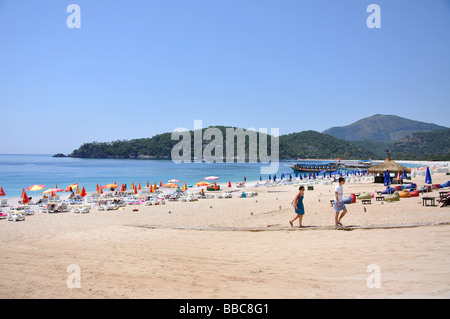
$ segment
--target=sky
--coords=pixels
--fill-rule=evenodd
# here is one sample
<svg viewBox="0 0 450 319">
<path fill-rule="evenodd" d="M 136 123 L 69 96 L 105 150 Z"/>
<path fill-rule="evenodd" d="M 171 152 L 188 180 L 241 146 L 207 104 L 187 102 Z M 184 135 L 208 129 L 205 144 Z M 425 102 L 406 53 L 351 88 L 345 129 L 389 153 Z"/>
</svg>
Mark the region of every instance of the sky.
<svg viewBox="0 0 450 319">
<path fill-rule="evenodd" d="M 127 1 L 85 0 L 0 0 L 0 154 L 68 154 L 84 143 L 149 137 L 179 128 L 194 129 L 194 120 L 201 120 L 204 128 L 213 125 L 227 125 L 245 128 L 278 128 L 280 134 L 312 130 L 321 132 L 332 126 L 343 126 L 375 114 L 390 114 L 450 127 L 450 0 L 369 0 L 131 0 Z M 366 21 L 373 12 L 366 12 L 369 4 L 378 4 L 380 28 L 369 28 Z M 80 28 L 69 28 L 67 21 L 73 12 L 67 9 L 71 3 L 80 7 Z"/>
</svg>

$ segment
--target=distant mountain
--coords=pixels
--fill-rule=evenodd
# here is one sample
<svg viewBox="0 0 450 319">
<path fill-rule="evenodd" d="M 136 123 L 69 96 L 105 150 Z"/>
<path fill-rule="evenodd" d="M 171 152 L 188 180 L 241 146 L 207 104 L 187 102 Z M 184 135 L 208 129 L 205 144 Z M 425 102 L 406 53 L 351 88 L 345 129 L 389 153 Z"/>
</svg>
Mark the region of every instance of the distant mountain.
<svg viewBox="0 0 450 319">
<path fill-rule="evenodd" d="M 395 142 L 367 139 L 359 141 L 348 141 L 326 134 L 313 131 L 306 131 L 279 136 L 279 151 L 280 159 L 296 159 L 300 158 L 319 159 L 330 159 L 334 158 L 351 159 L 382 159 L 386 157 L 385 149 L 391 150 L 392 159 L 419 160 L 450 160 L 450 128 L 425 132 L 411 133 Z M 110 142 L 97 142 L 85 143 L 68 155 L 69 157 L 92 158 L 124 158 L 147 159 L 171 159 L 172 148 L 180 141 L 171 139 L 171 133 L 164 133 L 147 138 L 128 140 L 121 140 Z M 369 122 L 373 123 L 381 117 L 386 131 L 391 131 L 391 136 L 407 130 L 404 128 L 395 132 L 388 128 L 392 126 L 402 127 L 402 123 L 416 122 L 397 117 L 376 115 L 376 116 L 356 122 Z M 239 129 L 234 127 L 216 126 L 208 128 L 217 128 L 223 136 L 223 155 L 226 156 L 226 132 L 227 128 Z M 245 155 L 248 159 L 249 149 L 257 151 L 258 145 L 250 144 L 246 138 L 245 147 Z M 270 154 L 271 140 L 266 134 L 257 133 L 257 139 L 264 138 L 267 142 L 268 153 Z M 202 140 L 202 148 L 208 147 L 213 148 L 211 144 L 217 137 L 213 136 L 212 140 Z M 191 138 L 191 155 L 194 156 L 194 132 L 190 130 Z M 422 128 L 438 127 L 437 125 L 423 123 Z M 235 136 L 234 150 L 237 155 L 237 141 Z M 394 121 L 397 125 L 392 124 L 388 125 L 388 121 Z M 368 120 L 375 117 L 375 120 Z"/>
<path fill-rule="evenodd" d="M 429 132 L 420 132 L 411 134 L 390 145 L 390 149 L 396 158 L 413 159 L 450 160 L 450 129 L 445 129 Z"/>
<path fill-rule="evenodd" d="M 411 120 L 393 115 L 384 115 L 378 114 L 360 120 L 349 125 L 340 127 L 333 127 L 326 130 L 323 133 L 348 141 L 370 140 L 377 141 L 394 142 L 412 133 L 427 131 L 432 131 L 447 128 L 434 124 Z"/>
</svg>

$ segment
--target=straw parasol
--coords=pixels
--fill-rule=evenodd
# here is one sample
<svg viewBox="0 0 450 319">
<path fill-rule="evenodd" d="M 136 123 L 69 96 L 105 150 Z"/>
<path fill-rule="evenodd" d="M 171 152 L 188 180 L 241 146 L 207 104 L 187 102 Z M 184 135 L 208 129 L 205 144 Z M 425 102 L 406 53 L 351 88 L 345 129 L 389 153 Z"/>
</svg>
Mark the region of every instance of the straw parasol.
<svg viewBox="0 0 450 319">
<path fill-rule="evenodd" d="M 411 172 L 411 169 L 403 166 L 390 159 L 390 157 L 389 157 L 382 163 L 376 164 L 372 166 L 368 169 L 368 173 L 372 173 L 379 174 L 386 172 L 384 171 L 388 171 L 391 173 L 403 173 L 404 171 L 409 172 Z"/>
</svg>

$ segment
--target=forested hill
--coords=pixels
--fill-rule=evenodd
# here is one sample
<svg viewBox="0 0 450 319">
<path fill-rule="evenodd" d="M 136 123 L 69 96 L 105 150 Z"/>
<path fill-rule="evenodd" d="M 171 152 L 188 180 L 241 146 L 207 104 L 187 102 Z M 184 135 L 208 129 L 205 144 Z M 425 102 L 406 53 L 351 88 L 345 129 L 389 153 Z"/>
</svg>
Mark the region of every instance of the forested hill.
<svg viewBox="0 0 450 319">
<path fill-rule="evenodd" d="M 287 159 L 309 158 L 314 159 L 331 159 L 335 158 L 350 159 L 384 159 L 386 149 L 390 150 L 394 159 L 417 160 L 450 160 L 450 129 L 444 129 L 427 132 L 413 133 L 395 142 L 388 142 L 368 140 L 360 141 L 346 141 L 327 134 L 311 131 L 306 131 L 282 135 L 279 138 L 279 159 Z M 171 151 L 180 140 L 171 140 L 171 133 L 162 133 L 150 138 L 146 138 L 108 142 L 97 142 L 85 143 L 68 155 L 69 157 L 94 158 L 171 159 Z M 256 145 L 249 144 L 247 137 L 245 145 L 245 154 L 248 159 L 249 149 L 259 154 L 258 146 L 260 137 L 267 141 L 267 153 L 271 155 L 271 138 L 265 134 L 255 133 L 258 141 Z M 218 129 L 223 138 L 223 156 L 226 156 L 226 129 L 232 127 L 216 126 L 211 128 Z M 212 136 L 212 139 L 202 139 L 202 150 L 207 146 L 212 147 L 210 143 L 219 141 L 221 137 Z M 190 131 L 191 156 L 194 156 L 194 132 Z M 237 155 L 237 140 L 235 136 L 234 141 L 234 154 Z M 204 136 L 205 128 L 200 136 Z M 215 155 L 214 149 L 211 154 Z"/>
<path fill-rule="evenodd" d="M 369 158 L 375 154 L 371 151 L 332 136 L 313 131 L 305 131 L 301 132 L 284 135 L 279 136 L 279 151 L 280 159 L 311 158 L 333 158 L 354 159 Z M 110 142 L 97 142 L 85 143 L 68 155 L 69 157 L 92 158 L 139 158 L 162 159 L 170 159 L 172 149 L 180 141 L 176 140 L 171 140 L 171 133 L 162 133 L 149 138 L 145 138 L 128 140 L 121 140 Z M 226 129 L 231 127 L 219 126 L 214 126 L 221 131 L 223 138 L 223 151 L 225 156 L 226 144 Z M 271 138 L 264 134 L 258 133 L 256 138 L 265 138 L 267 142 L 267 149 L 269 154 L 271 154 Z M 190 154 L 194 154 L 193 144 L 194 132 L 190 130 L 192 150 Z M 203 148 L 212 141 L 203 139 L 202 144 Z M 247 138 L 246 147 L 246 153 L 248 156 L 249 145 Z M 235 137 L 235 154 L 237 154 L 237 140 Z"/>
</svg>

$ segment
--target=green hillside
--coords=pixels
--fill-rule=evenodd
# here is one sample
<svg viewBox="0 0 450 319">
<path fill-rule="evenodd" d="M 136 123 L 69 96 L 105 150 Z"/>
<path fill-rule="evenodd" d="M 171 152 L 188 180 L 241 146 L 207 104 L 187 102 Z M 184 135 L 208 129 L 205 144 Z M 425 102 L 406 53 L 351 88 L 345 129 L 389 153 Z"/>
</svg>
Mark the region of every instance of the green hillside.
<svg viewBox="0 0 450 319">
<path fill-rule="evenodd" d="M 450 129 L 437 130 L 439 131 L 413 133 L 390 145 L 391 152 L 396 158 L 424 160 L 450 160 Z"/>
<path fill-rule="evenodd" d="M 371 151 L 328 135 L 313 131 L 305 131 L 303 132 L 279 136 L 279 149 L 280 159 L 307 158 L 338 158 L 351 159 L 368 158 L 375 154 Z M 71 153 L 69 157 L 94 158 L 141 158 L 164 159 L 170 159 L 172 149 L 179 141 L 171 141 L 171 133 L 163 133 L 150 138 L 146 138 L 127 140 L 121 140 L 110 142 L 99 142 L 85 143 Z M 224 139 L 222 146 L 224 157 L 226 153 L 226 129 L 231 127 L 220 126 L 216 126 L 220 131 Z M 266 134 L 256 133 L 257 139 L 262 138 L 266 138 L 268 153 L 270 156 L 271 140 Z M 194 151 L 194 132 L 190 130 L 191 138 L 191 154 L 193 157 Z M 246 155 L 248 158 L 249 148 L 254 146 L 250 145 L 247 137 L 245 147 Z M 237 140 L 235 137 L 234 146 L 234 151 L 237 155 Z M 202 140 L 202 149 L 211 142 Z M 256 152 L 259 152 L 258 148 L 259 142 L 256 146 Z"/>
</svg>

